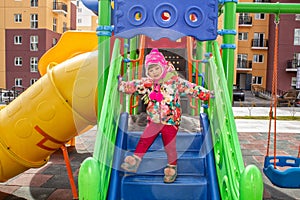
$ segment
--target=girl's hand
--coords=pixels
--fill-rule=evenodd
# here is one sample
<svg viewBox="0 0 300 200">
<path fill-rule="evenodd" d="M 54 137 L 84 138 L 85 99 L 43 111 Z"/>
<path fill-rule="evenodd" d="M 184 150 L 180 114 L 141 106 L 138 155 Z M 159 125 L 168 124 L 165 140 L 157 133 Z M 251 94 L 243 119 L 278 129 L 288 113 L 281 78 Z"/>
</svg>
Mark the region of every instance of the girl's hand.
<svg viewBox="0 0 300 200">
<path fill-rule="evenodd" d="M 210 99 L 210 92 L 209 91 L 205 92 L 202 92 L 202 90 L 198 96 L 200 100 L 207 101 Z"/>
</svg>

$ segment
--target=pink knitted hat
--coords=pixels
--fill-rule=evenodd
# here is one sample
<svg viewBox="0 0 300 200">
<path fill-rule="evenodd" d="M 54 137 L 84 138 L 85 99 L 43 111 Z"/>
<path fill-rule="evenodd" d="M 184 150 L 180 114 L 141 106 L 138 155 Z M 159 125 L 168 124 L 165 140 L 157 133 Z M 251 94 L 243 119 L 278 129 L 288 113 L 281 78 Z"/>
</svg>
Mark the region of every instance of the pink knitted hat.
<svg viewBox="0 0 300 200">
<path fill-rule="evenodd" d="M 160 79 L 165 77 L 166 73 L 167 73 L 168 63 L 165 59 L 163 54 L 160 52 L 159 52 L 157 48 L 153 48 L 150 53 L 146 56 L 145 63 L 146 74 L 149 78 L 148 71 L 148 69 L 149 65 L 154 64 L 156 64 L 162 67 L 162 73 L 160 77 Z"/>
</svg>

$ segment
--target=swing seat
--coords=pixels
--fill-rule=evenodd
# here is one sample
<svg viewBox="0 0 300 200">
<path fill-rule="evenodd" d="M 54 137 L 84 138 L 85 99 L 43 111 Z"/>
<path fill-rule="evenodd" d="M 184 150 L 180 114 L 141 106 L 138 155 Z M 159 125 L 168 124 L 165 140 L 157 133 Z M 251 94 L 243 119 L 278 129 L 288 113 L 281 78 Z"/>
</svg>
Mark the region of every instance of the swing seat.
<svg viewBox="0 0 300 200">
<path fill-rule="evenodd" d="M 300 167 L 299 169 L 300 162 L 300 158 L 296 158 L 291 156 L 276 156 L 276 166 L 281 167 L 291 167 L 285 170 L 281 170 L 274 168 L 274 156 L 266 156 L 265 159 L 263 171 L 266 176 L 272 183 L 273 184 L 279 187 L 284 188 L 300 188 Z"/>
</svg>

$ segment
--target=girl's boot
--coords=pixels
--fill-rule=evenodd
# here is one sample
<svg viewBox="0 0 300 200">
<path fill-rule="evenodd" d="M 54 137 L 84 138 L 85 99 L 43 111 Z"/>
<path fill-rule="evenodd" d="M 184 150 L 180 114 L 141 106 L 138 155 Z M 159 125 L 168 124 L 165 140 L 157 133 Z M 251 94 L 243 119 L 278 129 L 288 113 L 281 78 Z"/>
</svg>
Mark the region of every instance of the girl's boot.
<svg viewBox="0 0 300 200">
<path fill-rule="evenodd" d="M 173 183 L 175 180 L 177 176 L 177 165 L 170 165 L 168 164 L 166 168 L 164 170 L 164 174 L 165 174 L 164 178 L 164 182 L 167 183 Z"/>
<path fill-rule="evenodd" d="M 128 172 L 133 172 L 134 174 L 137 170 L 140 164 L 141 160 L 141 158 L 135 155 L 131 156 L 127 156 L 124 160 L 125 161 L 121 164 L 121 168 Z"/>
</svg>

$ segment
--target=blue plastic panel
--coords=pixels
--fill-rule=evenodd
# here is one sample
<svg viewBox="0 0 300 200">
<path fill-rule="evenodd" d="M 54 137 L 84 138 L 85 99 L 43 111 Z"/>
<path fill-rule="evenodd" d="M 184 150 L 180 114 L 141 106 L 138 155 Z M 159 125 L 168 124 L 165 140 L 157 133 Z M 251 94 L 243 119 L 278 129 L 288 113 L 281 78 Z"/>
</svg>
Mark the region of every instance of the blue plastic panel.
<svg viewBox="0 0 300 200">
<path fill-rule="evenodd" d="M 98 2 L 99 4 L 98 0 L 81 0 L 84 5 L 89 9 L 92 11 L 97 15 L 98 15 Z"/>
<path fill-rule="evenodd" d="M 113 20 L 115 28 L 114 31 L 117 37 L 131 38 L 132 37 L 139 34 L 143 34 L 148 36 L 155 40 L 157 40 L 164 37 L 172 40 L 176 40 L 184 36 L 194 36 L 198 41 L 215 40 L 217 36 L 218 8 L 218 0 L 191 0 L 187 1 L 183 0 L 169 0 L 165 1 L 157 0 L 115 0 L 115 4 L 113 14 Z"/>
</svg>

